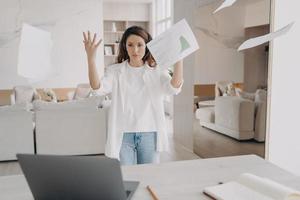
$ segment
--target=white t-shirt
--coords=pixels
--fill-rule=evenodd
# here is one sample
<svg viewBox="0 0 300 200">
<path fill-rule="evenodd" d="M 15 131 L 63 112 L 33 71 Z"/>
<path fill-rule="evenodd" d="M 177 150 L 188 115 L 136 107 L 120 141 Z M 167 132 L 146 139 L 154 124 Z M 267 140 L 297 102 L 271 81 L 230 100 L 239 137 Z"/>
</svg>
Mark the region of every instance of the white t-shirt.
<svg viewBox="0 0 300 200">
<path fill-rule="evenodd" d="M 148 93 L 147 88 L 143 79 L 144 69 L 145 71 L 145 65 L 138 67 L 133 67 L 127 64 L 126 69 L 126 82 L 125 107 L 125 119 L 124 128 L 125 132 L 152 132 L 157 130 L 154 119 L 152 104 L 151 104 L 149 92 Z"/>
</svg>

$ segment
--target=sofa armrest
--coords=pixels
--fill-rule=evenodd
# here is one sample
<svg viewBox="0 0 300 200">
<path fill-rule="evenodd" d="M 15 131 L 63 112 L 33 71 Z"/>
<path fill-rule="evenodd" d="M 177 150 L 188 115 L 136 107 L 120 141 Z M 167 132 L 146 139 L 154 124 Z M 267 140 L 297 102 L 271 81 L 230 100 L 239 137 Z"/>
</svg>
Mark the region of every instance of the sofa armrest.
<svg viewBox="0 0 300 200">
<path fill-rule="evenodd" d="M 256 102 L 256 111 L 255 122 L 255 126 L 254 139 L 260 142 L 261 142 L 265 141 L 266 129 L 266 119 L 267 107 L 267 103 L 262 101 L 258 102 Z"/>
<path fill-rule="evenodd" d="M 221 97 L 216 97 L 215 104 L 215 122 L 216 124 L 227 128 L 230 129 L 238 131 L 253 131 L 254 129 L 254 121 L 255 103 L 252 101 L 244 99 L 234 96 L 223 96 Z"/>
<path fill-rule="evenodd" d="M 67 96 L 68 100 L 73 100 L 74 99 L 75 91 L 71 91 L 67 93 Z"/>
</svg>

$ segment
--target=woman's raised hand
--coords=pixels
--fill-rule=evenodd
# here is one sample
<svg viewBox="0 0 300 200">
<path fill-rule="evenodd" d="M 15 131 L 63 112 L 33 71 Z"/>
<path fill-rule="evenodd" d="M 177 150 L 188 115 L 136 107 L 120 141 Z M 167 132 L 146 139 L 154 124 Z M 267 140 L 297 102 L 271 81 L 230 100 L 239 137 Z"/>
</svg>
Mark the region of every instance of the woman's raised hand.
<svg viewBox="0 0 300 200">
<path fill-rule="evenodd" d="M 101 38 L 97 43 L 96 38 L 96 33 L 94 33 L 93 38 L 92 40 L 90 32 L 89 30 L 87 33 L 83 32 L 83 36 L 84 38 L 83 42 L 85 46 L 85 51 L 86 49 L 87 56 L 90 61 L 95 61 L 97 49 L 100 44 L 101 44 L 102 40 Z"/>
</svg>

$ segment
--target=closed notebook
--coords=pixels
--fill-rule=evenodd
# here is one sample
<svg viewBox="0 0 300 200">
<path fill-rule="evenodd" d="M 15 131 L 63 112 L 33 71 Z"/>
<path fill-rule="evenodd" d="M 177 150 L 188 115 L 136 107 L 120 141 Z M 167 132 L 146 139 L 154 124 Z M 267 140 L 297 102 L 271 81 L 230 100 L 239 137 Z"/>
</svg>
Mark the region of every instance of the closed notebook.
<svg viewBox="0 0 300 200">
<path fill-rule="evenodd" d="M 300 200 L 300 192 L 280 184 L 269 179 L 256 176 L 252 174 L 245 173 L 240 176 L 236 181 L 233 181 L 219 185 L 208 187 L 204 189 L 204 193 L 205 193 L 214 198 L 218 200 Z"/>
</svg>

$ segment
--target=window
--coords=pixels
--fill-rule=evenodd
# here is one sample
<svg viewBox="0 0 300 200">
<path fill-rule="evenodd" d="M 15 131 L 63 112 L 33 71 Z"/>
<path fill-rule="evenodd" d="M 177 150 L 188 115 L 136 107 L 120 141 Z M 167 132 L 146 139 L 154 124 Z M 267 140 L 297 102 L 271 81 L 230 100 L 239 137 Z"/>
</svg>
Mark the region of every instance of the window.
<svg viewBox="0 0 300 200">
<path fill-rule="evenodd" d="M 172 12 L 173 0 L 156 0 L 156 34 L 154 35 L 158 35 L 160 34 L 166 30 L 171 27 L 172 23 Z"/>
</svg>

